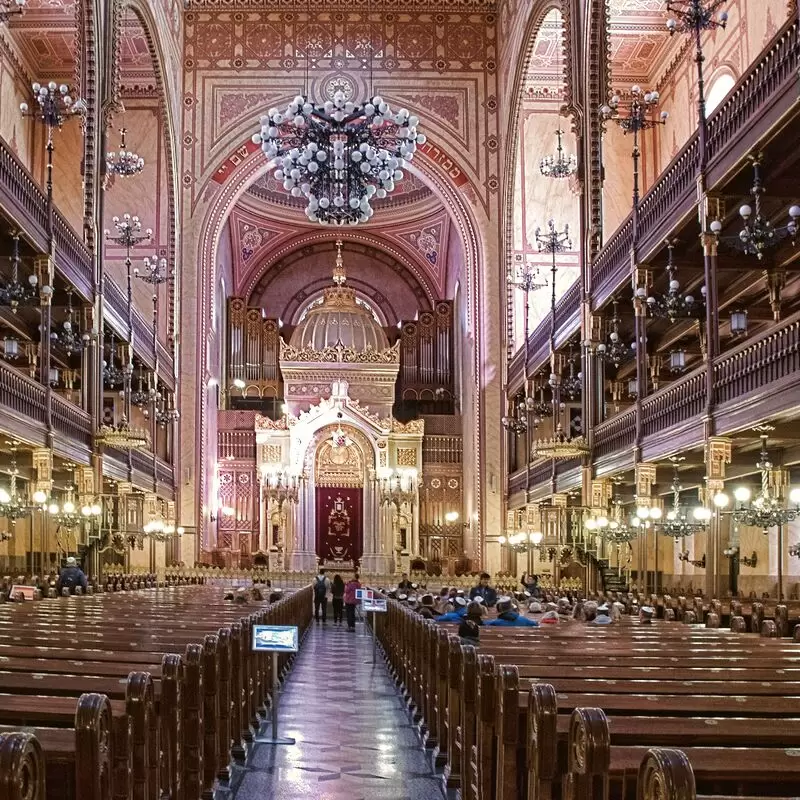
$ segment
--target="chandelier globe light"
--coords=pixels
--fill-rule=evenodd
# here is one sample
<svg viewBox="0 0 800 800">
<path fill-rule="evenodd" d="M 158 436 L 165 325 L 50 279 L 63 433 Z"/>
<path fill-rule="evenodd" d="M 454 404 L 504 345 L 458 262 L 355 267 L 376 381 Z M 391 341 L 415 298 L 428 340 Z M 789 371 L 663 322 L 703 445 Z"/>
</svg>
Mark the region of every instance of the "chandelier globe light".
<svg viewBox="0 0 800 800">
<path fill-rule="evenodd" d="M 107 173 L 123 177 L 130 177 L 140 174 L 144 168 L 145 164 L 144 159 L 136 153 L 126 148 L 126 135 L 127 131 L 124 127 L 120 129 L 121 140 L 118 151 L 109 151 L 106 155 L 106 169 Z"/>
<path fill-rule="evenodd" d="M 305 211 L 308 221 L 341 226 L 367 222 L 373 214 L 372 200 L 385 198 L 404 177 L 403 169 L 413 158 L 417 146 L 425 143 L 426 136 L 418 131 L 419 119 L 404 108 L 394 113 L 384 98 L 377 95 L 364 104 L 355 104 L 339 90 L 321 106 L 299 95 L 282 111 L 273 107 L 260 120 L 261 130 L 252 137 L 254 143 L 259 144 L 267 158 L 276 164 L 274 176 L 293 197 L 305 197 L 307 202 Z"/>
</svg>

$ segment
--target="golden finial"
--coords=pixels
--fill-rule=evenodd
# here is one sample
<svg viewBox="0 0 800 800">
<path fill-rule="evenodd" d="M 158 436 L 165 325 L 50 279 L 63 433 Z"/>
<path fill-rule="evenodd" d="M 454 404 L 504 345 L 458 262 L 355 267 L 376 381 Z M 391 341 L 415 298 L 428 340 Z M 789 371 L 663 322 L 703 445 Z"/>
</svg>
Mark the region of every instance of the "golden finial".
<svg viewBox="0 0 800 800">
<path fill-rule="evenodd" d="M 342 248 L 343 244 L 342 240 L 337 240 L 335 244 L 336 246 L 337 252 L 335 264 L 333 272 L 333 280 L 336 285 L 341 287 L 346 282 L 346 275 L 342 255 Z"/>
</svg>

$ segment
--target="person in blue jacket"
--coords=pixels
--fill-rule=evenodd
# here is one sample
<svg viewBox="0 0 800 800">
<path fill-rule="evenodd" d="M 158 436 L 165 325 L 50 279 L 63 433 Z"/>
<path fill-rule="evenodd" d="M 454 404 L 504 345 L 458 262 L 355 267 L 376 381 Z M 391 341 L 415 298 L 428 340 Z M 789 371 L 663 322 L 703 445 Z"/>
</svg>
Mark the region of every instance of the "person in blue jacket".
<svg viewBox="0 0 800 800">
<path fill-rule="evenodd" d="M 613 620 L 610 615 L 610 607 L 605 602 L 604 604 L 597 606 L 595 618 L 589 623 L 595 625 L 606 625 L 611 624 Z"/>
<path fill-rule="evenodd" d="M 490 626 L 515 626 L 520 627 L 525 626 L 538 627 L 539 623 L 536 621 L 520 614 L 514 605 L 511 598 L 505 596 L 498 599 L 497 604 L 498 615 L 495 619 L 486 621 L 484 624 Z"/>
<path fill-rule="evenodd" d="M 469 596 L 469 600 L 474 600 L 478 597 L 482 597 L 484 602 L 487 607 L 491 607 L 495 605 L 497 601 L 497 593 L 495 589 L 489 585 L 490 577 L 489 573 L 483 572 L 480 576 L 479 584 L 471 589 Z"/>
<path fill-rule="evenodd" d="M 460 623 L 466 615 L 467 611 L 467 601 L 461 596 L 454 597 L 454 609 L 436 618 L 435 621 L 442 623 L 453 622 Z"/>
</svg>

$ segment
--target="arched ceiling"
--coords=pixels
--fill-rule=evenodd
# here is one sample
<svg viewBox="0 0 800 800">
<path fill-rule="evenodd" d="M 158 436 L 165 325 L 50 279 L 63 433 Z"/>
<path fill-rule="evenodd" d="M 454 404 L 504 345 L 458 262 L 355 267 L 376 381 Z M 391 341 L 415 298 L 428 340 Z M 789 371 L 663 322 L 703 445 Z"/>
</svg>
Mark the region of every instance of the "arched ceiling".
<svg viewBox="0 0 800 800">
<path fill-rule="evenodd" d="M 302 311 L 323 289 L 332 285 L 332 274 L 336 255 L 335 234 L 325 239 L 287 247 L 285 253 L 268 265 L 248 296 L 248 305 L 262 308 L 268 318 L 279 318 L 288 324 L 296 324 Z M 372 243 L 344 238 L 343 260 L 349 286 L 370 303 L 389 326 L 414 318 L 420 309 L 430 309 L 432 305 L 428 287 L 422 285 L 403 262 L 393 254 Z"/>
<path fill-rule="evenodd" d="M 375 215 L 369 224 L 343 230 L 344 238 L 367 245 L 376 253 L 390 254 L 394 265 L 400 266 L 407 275 L 401 282 L 413 287 L 418 298 L 415 310 L 419 310 L 422 299 L 427 306 L 447 297 L 448 287 L 454 283 L 453 270 L 457 270 L 460 250 L 451 243 L 452 226 L 450 216 L 441 201 L 420 178 L 408 172 L 395 192 L 383 201 L 375 202 Z M 336 231 L 306 222 L 302 198 L 292 198 L 268 172 L 259 177 L 239 199 L 232 209 L 228 223 L 232 254 L 233 292 L 239 296 L 250 296 L 255 286 L 270 282 L 269 273 L 276 261 L 281 262 L 295 242 L 316 241 L 322 238 L 333 241 Z M 383 278 L 369 270 L 365 261 L 357 258 L 353 268 L 364 273 L 349 272 L 352 281 L 361 280 L 365 285 Z M 405 318 L 411 296 L 405 297 L 400 291 L 399 308 L 405 309 L 396 319 Z M 326 281 L 333 263 L 332 258 L 324 271 Z"/>
</svg>

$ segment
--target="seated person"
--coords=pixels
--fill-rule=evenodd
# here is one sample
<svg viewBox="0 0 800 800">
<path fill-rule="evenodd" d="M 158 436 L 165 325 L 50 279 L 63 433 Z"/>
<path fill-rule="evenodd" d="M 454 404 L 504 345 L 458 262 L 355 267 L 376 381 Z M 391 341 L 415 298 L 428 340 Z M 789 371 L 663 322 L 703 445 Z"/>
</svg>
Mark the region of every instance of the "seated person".
<svg viewBox="0 0 800 800">
<path fill-rule="evenodd" d="M 77 561 L 75 557 L 68 557 L 66 560 L 66 565 L 61 571 L 56 586 L 58 594 L 61 594 L 63 589 L 68 589 L 70 594 L 74 594 L 77 587 L 81 587 L 84 593 L 88 585 L 88 581 L 86 576 L 82 569 L 77 565 Z"/>
<path fill-rule="evenodd" d="M 610 608 L 606 602 L 596 607 L 596 614 L 595 619 L 591 620 L 591 624 L 596 625 L 607 625 L 613 623 L 610 614 Z"/>
<path fill-rule="evenodd" d="M 576 612 L 580 605 L 580 616 L 575 617 L 585 622 L 593 622 L 597 615 L 597 611 L 598 605 L 596 601 L 590 601 L 592 600 L 576 605 Z"/>
<path fill-rule="evenodd" d="M 469 595 L 469 599 L 473 601 L 477 597 L 482 597 L 487 607 L 493 607 L 497 602 L 497 593 L 495 589 L 489 585 L 490 577 L 489 573 L 483 572 L 480 576 L 480 580 L 478 585 L 472 588 Z"/>
<path fill-rule="evenodd" d="M 467 612 L 463 619 L 458 630 L 458 634 L 466 644 L 477 644 L 479 640 L 479 629 L 483 622 L 483 611 L 485 607 L 476 602 L 471 602 L 467 608 Z"/>
<path fill-rule="evenodd" d="M 540 596 L 539 581 L 538 575 L 530 574 L 526 572 L 521 577 L 520 581 L 524 588 L 530 595 L 530 596 L 535 598 Z"/>
<path fill-rule="evenodd" d="M 466 615 L 467 611 L 467 601 L 462 597 L 457 596 L 453 603 L 453 610 L 446 613 L 436 618 L 436 622 L 442 623 L 451 622 L 461 622 Z"/>
<path fill-rule="evenodd" d="M 655 616 L 655 608 L 648 606 L 643 606 L 639 611 L 639 617 L 640 623 L 645 624 L 652 624 L 652 621 Z"/>
<path fill-rule="evenodd" d="M 555 610 L 549 610 L 542 615 L 539 620 L 540 625 L 556 625 L 560 624 L 560 618 L 558 612 Z"/>
<path fill-rule="evenodd" d="M 511 597 L 503 596 L 497 600 L 497 617 L 484 623 L 489 626 L 525 626 L 538 627 L 539 623 L 532 619 L 522 616 L 514 605 Z"/>
<path fill-rule="evenodd" d="M 427 593 L 420 598 L 420 605 L 417 612 L 425 619 L 434 619 L 436 615 L 435 602 L 434 595 Z"/>
</svg>

